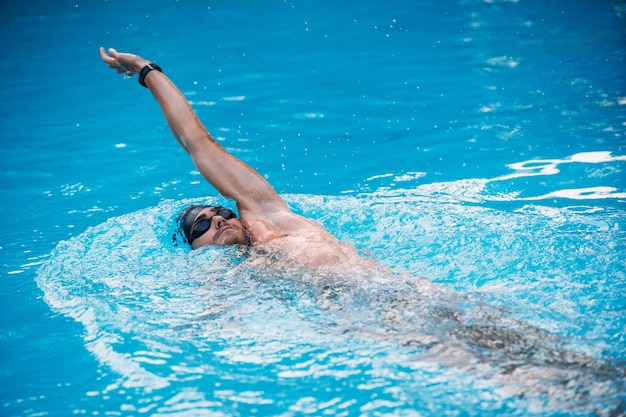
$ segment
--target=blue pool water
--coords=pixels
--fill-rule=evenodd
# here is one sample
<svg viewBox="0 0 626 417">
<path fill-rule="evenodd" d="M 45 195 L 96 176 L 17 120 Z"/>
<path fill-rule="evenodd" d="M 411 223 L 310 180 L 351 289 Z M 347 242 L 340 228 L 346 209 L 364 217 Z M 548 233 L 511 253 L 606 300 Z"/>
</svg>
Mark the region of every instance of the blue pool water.
<svg viewBox="0 0 626 417">
<path fill-rule="evenodd" d="M 618 1 L 453 0 L 437 2 L 309 1 L 166 1 L 144 2 L 99 1 L 15 2 L 1 6 L 0 112 L 2 119 L 1 294 L 0 416 L 71 415 L 365 415 L 618 415 L 623 412 L 626 347 L 626 135 L 626 7 Z M 241 254 L 217 248 L 190 252 L 172 245 L 169 236 L 172 217 L 186 201 L 224 201 L 205 183 L 176 144 L 150 94 L 133 80 L 118 76 L 99 61 L 98 46 L 139 53 L 157 62 L 184 92 L 207 127 L 225 147 L 264 175 L 294 210 L 320 222 L 334 234 L 399 272 L 389 276 L 314 275 L 277 272 L 271 274 L 237 268 Z M 431 289 L 416 289 L 421 278 L 437 285 Z"/>
</svg>

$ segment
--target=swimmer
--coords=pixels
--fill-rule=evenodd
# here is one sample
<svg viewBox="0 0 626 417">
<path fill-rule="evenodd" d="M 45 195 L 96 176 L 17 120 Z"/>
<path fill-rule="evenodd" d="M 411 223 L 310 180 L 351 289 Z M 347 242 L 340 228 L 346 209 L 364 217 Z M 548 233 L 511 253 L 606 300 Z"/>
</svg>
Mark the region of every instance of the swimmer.
<svg viewBox="0 0 626 417">
<path fill-rule="evenodd" d="M 293 213 L 268 182 L 249 166 L 229 153 L 217 143 L 199 119 L 182 93 L 157 65 L 137 55 L 119 52 L 112 48 L 107 51 L 101 47 L 100 54 L 104 62 L 119 73 L 131 76 L 138 73 L 140 84 L 150 90 L 160 106 L 171 130 L 178 142 L 189 155 L 202 176 L 225 197 L 234 199 L 240 215 L 238 220 L 233 212 L 222 207 L 196 205 L 187 208 L 178 216 L 184 239 L 193 249 L 209 245 L 261 245 L 264 249 L 278 251 L 295 263 L 315 268 L 325 266 L 335 268 L 355 266 L 374 267 L 373 262 L 359 256 L 356 248 L 337 239 L 316 222 Z"/>
<path fill-rule="evenodd" d="M 184 209 L 178 217 L 182 237 L 194 249 L 209 245 L 252 245 L 273 260 L 280 254 L 281 265 L 305 266 L 337 272 L 352 268 L 365 268 L 372 273 L 373 280 L 381 280 L 381 287 L 371 286 L 367 297 L 363 297 L 358 285 L 346 285 L 346 275 L 353 275 L 363 280 L 364 274 L 341 274 L 343 281 L 325 281 L 323 274 L 316 274 L 320 290 L 316 297 L 322 308 L 337 312 L 333 328 L 345 334 L 372 334 L 380 340 L 391 339 L 408 346 L 420 346 L 423 360 L 435 361 L 486 375 L 520 397 L 534 395 L 567 404 L 576 403 L 584 408 L 593 407 L 593 400 L 600 394 L 610 397 L 615 391 L 623 392 L 624 367 L 604 363 L 588 355 L 564 348 L 560 339 L 525 323 L 510 319 L 500 312 L 477 303 L 472 311 L 454 308 L 471 300 L 422 280 L 407 279 L 386 287 L 379 265 L 359 255 L 355 247 L 340 241 L 315 222 L 293 213 L 268 182 L 249 166 L 229 153 L 217 143 L 200 121 L 184 96 L 158 66 L 139 56 L 100 48 L 102 60 L 120 74 L 139 75 L 139 83 L 150 90 L 159 104 L 173 134 L 205 179 L 225 197 L 234 199 L 240 214 L 239 220 L 233 211 L 219 206 L 192 205 Z M 340 312 L 351 310 L 345 305 L 374 302 L 360 311 L 372 312 L 370 316 L 361 317 L 360 325 L 355 326 L 354 317 L 348 313 L 344 322 Z M 617 407 L 618 412 L 625 410 L 623 401 Z M 379 296 L 384 302 L 381 306 L 375 303 Z M 344 304 L 351 297 L 359 301 Z"/>
</svg>

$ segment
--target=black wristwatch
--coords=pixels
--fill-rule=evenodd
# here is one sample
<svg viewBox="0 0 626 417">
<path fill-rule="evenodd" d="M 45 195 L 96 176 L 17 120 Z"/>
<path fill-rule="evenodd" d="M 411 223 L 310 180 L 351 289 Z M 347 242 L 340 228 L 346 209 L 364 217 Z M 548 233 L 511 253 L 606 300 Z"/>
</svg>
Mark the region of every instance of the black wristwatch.
<svg viewBox="0 0 626 417">
<path fill-rule="evenodd" d="M 145 78 L 150 71 L 155 70 L 162 72 L 162 70 L 158 65 L 153 63 L 149 63 L 142 68 L 139 74 L 139 76 L 138 81 L 140 85 L 147 88 L 147 86 L 145 83 Z"/>
</svg>

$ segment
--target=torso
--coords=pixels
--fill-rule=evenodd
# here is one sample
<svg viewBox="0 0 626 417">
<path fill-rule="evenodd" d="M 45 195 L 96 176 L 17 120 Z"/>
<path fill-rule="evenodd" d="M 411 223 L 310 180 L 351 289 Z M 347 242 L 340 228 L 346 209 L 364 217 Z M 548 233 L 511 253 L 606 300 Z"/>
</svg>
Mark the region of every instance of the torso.
<svg viewBox="0 0 626 417">
<path fill-rule="evenodd" d="M 361 262 L 356 249 L 350 245 L 339 241 L 334 238 L 332 240 L 321 238 L 313 234 L 294 234 L 282 236 L 269 241 L 261 243 L 262 247 L 269 249 L 276 249 L 284 253 L 293 262 L 300 263 L 312 268 L 327 267 L 342 267 Z"/>
<path fill-rule="evenodd" d="M 349 244 L 340 241 L 318 224 L 310 220 L 289 212 L 282 215 L 271 224 L 266 221 L 246 222 L 245 225 L 250 234 L 256 246 L 270 252 L 278 251 L 292 263 L 303 265 L 313 268 L 327 267 L 342 269 L 342 270 L 357 267 L 373 268 L 376 264 L 369 260 L 360 257 L 356 248 Z"/>
</svg>

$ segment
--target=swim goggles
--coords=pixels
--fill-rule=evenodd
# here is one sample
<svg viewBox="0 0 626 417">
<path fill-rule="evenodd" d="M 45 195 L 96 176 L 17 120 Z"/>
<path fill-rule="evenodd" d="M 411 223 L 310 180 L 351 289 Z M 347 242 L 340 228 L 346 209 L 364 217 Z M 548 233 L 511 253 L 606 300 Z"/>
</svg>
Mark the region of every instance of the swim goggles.
<svg viewBox="0 0 626 417">
<path fill-rule="evenodd" d="M 214 215 L 210 217 L 204 218 L 193 224 L 189 235 L 188 240 L 189 244 L 192 244 L 194 240 L 200 237 L 210 229 L 212 221 L 215 216 L 219 216 L 227 220 L 231 219 L 236 218 L 236 214 L 232 211 L 225 208 L 219 207 Z"/>
</svg>

